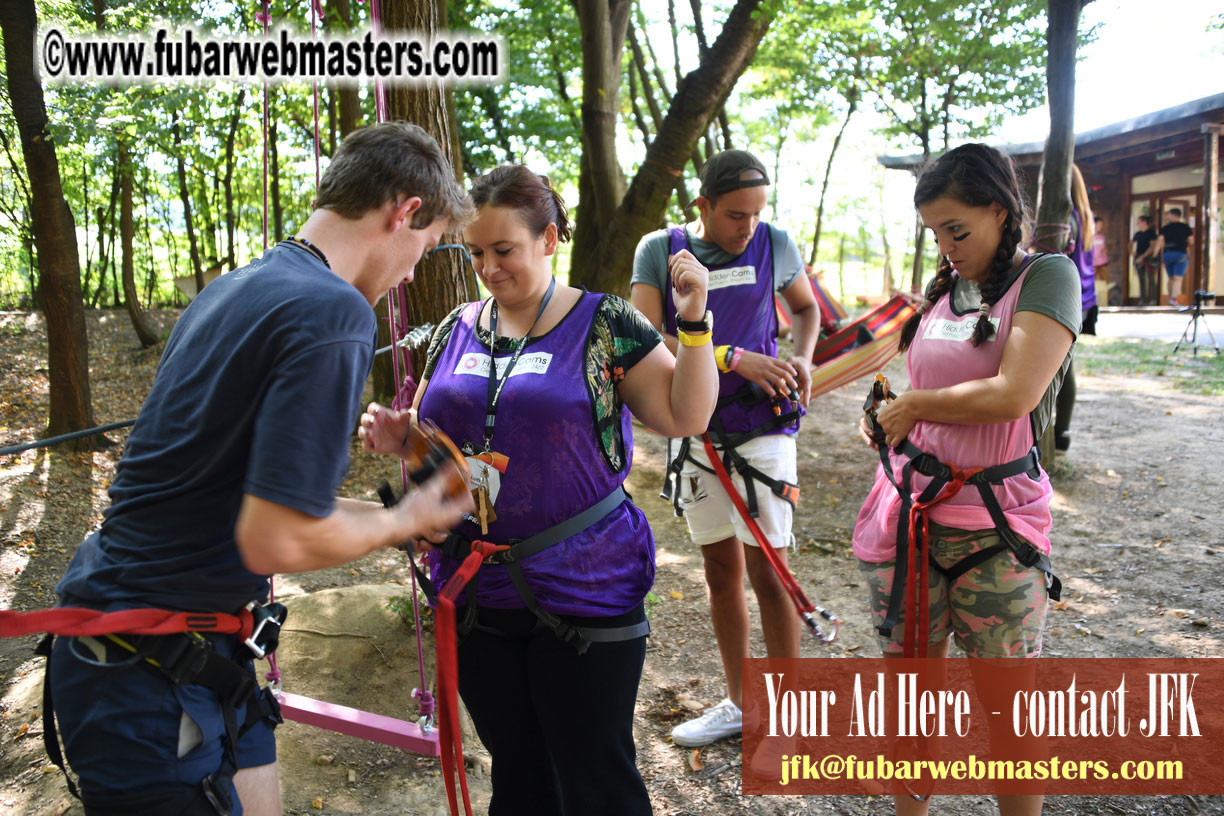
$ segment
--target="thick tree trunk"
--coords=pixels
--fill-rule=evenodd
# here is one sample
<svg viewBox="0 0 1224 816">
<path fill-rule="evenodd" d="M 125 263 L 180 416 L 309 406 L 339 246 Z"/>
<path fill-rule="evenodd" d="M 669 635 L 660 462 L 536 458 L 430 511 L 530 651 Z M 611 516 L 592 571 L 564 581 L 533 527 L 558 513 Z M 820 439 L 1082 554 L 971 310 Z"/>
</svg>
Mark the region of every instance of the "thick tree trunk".
<svg viewBox="0 0 1224 816">
<path fill-rule="evenodd" d="M 5 42 L 7 88 L 19 134 L 30 187 L 32 230 L 38 258 L 40 301 L 47 321 L 49 388 L 49 413 L 46 435 L 53 435 L 90 428 L 94 424 L 90 404 L 87 333 L 84 318 L 79 261 L 73 216 L 64 198 L 55 147 L 47 128 L 47 114 L 41 85 L 34 71 L 36 17 L 34 0 L 12 0 L 0 4 L 0 32 Z M 87 437 L 67 444 L 75 450 L 90 450 L 96 445 L 99 437 Z"/>
<path fill-rule="evenodd" d="M 473 276 L 464 253 L 457 250 L 444 250 L 422 259 L 417 266 L 413 283 L 399 288 L 399 298 L 403 301 L 407 325 L 411 327 L 439 323 L 456 305 L 477 298 Z M 423 128 L 437 140 L 453 164 L 457 180 L 462 180 L 463 174 L 452 93 L 447 86 L 432 84 L 409 88 L 400 86 L 388 90 L 388 112 L 391 119 L 411 122 Z M 444 31 L 447 27 L 446 8 L 444 0 L 391 0 L 383 5 L 384 24 L 388 31 L 409 30 L 424 32 Z M 384 397 L 395 392 L 397 385 L 391 376 L 390 354 L 376 362 L 374 387 L 375 393 Z M 419 373 L 424 365 L 426 348 L 423 344 L 411 350 L 412 373 Z M 442 243 L 463 243 L 462 233 L 448 232 L 442 237 Z"/>
<path fill-rule="evenodd" d="M 659 132 L 609 225 L 602 229 L 600 240 L 583 254 L 575 244 L 570 281 L 587 286 L 591 290 L 627 294 L 634 252 L 641 236 L 658 227 L 664 216 L 671 194 L 695 145 L 713 114 L 723 103 L 741 74 L 751 61 L 772 17 L 760 0 L 737 0 L 724 25 L 721 33 L 698 69 L 688 74 L 676 92 Z"/>
<path fill-rule="evenodd" d="M 1050 130 L 1043 156 L 1040 174 L 1037 210 L 1037 231 L 1035 235 L 1048 251 L 1065 252 L 1069 239 L 1068 231 L 1047 228 L 1042 225 L 1063 225 L 1069 222 L 1072 206 L 1070 193 L 1071 171 L 1074 155 L 1074 121 L 1075 59 L 1081 0 L 1048 0 L 1047 59 L 1047 89 L 1050 113 Z"/>
<path fill-rule="evenodd" d="M 197 296 L 203 290 L 205 283 L 198 244 L 194 226 L 193 213 L 190 198 L 178 112 L 172 110 L 172 133 L 176 156 L 177 176 L 185 226 L 188 238 L 190 258 L 195 279 Z"/>
<path fill-rule="evenodd" d="M 142 346 L 149 347 L 158 341 L 157 336 L 149 325 L 140 303 L 140 299 L 135 280 L 134 263 L 134 232 L 132 168 L 128 146 L 121 138 L 117 144 L 120 179 L 120 206 L 119 227 L 122 252 L 122 275 L 124 298 L 133 327 Z"/>
<path fill-rule="evenodd" d="M 579 182 L 580 196 L 576 214 L 570 281 L 586 284 L 590 258 L 599 257 L 593 253 L 602 241 L 625 191 L 625 182 L 616 151 L 616 138 L 622 56 L 631 5 L 627 0 L 574 0 L 580 25 L 583 62 L 583 85 L 581 111 L 583 154 Z"/>
<path fill-rule="evenodd" d="M 1050 130 L 1042 160 L 1039 182 L 1036 228 L 1033 239 L 1038 249 L 1057 252 L 1064 252 L 1069 242 L 1069 231 L 1045 226 L 1069 224 L 1072 207 L 1070 189 L 1074 147 L 1075 56 L 1078 42 L 1078 24 L 1083 4 L 1082 0 L 1047 0 L 1047 90 L 1050 113 Z M 1053 422 L 1038 442 L 1039 454 L 1044 463 L 1052 464 L 1055 456 L 1053 427 Z"/>
<path fill-rule="evenodd" d="M 360 125 L 362 117 L 362 111 L 358 88 L 354 85 L 340 87 L 333 85 L 332 90 L 336 101 L 339 138 L 341 139 Z M 336 35 L 352 31 L 352 12 L 350 0 L 329 0 L 325 20 L 328 25 L 328 33 Z M 333 155 L 336 147 L 335 132 L 333 131 L 329 142 L 330 148 L 329 155 Z"/>
</svg>

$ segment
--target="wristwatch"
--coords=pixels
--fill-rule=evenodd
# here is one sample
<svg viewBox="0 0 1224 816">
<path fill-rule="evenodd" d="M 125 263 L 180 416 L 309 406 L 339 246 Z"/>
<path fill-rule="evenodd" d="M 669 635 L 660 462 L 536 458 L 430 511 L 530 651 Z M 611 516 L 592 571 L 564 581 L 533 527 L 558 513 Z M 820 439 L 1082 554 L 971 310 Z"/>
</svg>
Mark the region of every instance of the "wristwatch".
<svg viewBox="0 0 1224 816">
<path fill-rule="evenodd" d="M 713 316 L 710 310 L 707 309 L 700 321 L 690 321 L 683 319 L 679 313 L 676 314 L 676 322 L 678 330 L 688 333 L 699 333 L 712 331 L 713 323 Z"/>
</svg>

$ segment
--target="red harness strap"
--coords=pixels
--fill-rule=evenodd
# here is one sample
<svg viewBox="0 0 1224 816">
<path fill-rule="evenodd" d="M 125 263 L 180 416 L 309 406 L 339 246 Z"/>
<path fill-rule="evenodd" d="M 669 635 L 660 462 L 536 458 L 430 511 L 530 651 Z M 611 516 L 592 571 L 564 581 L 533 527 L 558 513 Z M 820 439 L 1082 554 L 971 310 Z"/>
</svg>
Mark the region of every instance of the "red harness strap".
<svg viewBox="0 0 1224 816">
<path fill-rule="evenodd" d="M 754 537 L 764 555 L 779 578 L 811 634 L 822 642 L 829 643 L 836 639 L 841 621 L 836 616 L 810 602 L 790 571 L 780 558 L 741 498 L 715 449 L 709 433 L 702 433 L 702 440 L 712 467 L 739 514 Z M 833 625 L 832 635 L 825 636 L 813 614 L 818 613 Z"/>
<path fill-rule="evenodd" d="M 982 468 L 961 469 L 955 465 L 944 463 L 952 475 L 947 484 L 934 498 L 926 502 L 914 502 L 909 511 L 906 586 L 906 606 L 903 648 L 903 657 L 928 657 L 930 612 L 928 583 L 930 559 L 928 509 L 955 496 L 973 475 L 980 472 Z M 917 530 L 919 521 L 922 527 L 920 541 Z"/>
<path fill-rule="evenodd" d="M 466 815 L 473 816 L 466 778 L 459 721 L 456 614 L 453 601 L 479 569 L 484 559 L 500 551 L 509 550 L 509 546 L 476 540 L 471 542 L 471 551 L 456 572 L 452 574 L 437 596 L 436 640 L 440 743 L 440 755 L 449 806 L 452 814 L 458 814 L 455 778 L 457 774 Z"/>
<path fill-rule="evenodd" d="M 192 631 L 196 632 L 237 633 L 242 641 L 249 638 L 253 630 L 253 618 L 249 609 L 242 609 L 238 614 L 179 612 L 147 608 L 137 608 L 109 612 L 77 607 L 58 607 L 27 612 L 0 611 L 0 637 L 14 637 L 33 634 L 48 633 L 64 636 L 95 636 L 111 634 L 162 635 Z"/>
</svg>

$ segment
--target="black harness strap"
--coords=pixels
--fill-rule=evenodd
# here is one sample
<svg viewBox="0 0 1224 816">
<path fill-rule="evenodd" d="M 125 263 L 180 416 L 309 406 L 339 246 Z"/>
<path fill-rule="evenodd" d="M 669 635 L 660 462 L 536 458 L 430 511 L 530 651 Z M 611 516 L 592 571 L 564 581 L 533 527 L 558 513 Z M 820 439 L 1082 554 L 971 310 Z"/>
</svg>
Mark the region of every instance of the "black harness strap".
<svg viewBox="0 0 1224 816">
<path fill-rule="evenodd" d="M 759 510 L 755 482 L 765 485 L 772 493 L 796 507 L 800 488 L 797 484 L 772 477 L 751 466 L 736 448 L 758 437 L 778 429 L 794 425 L 797 429 L 801 416 L 797 403 L 790 412 L 776 414 L 761 425 L 746 432 L 731 434 L 725 430 L 720 415 L 720 410 L 731 404 L 756 405 L 769 399 L 762 389 L 750 382 L 734 393 L 719 399 L 709 425 L 709 432 L 718 451 L 722 452 L 724 467 L 729 471 L 733 468 L 743 477 L 745 488 L 745 501 L 751 517 L 759 518 Z M 681 506 L 681 473 L 686 462 L 707 473 L 715 474 L 715 470 L 696 461 L 691 454 L 691 441 L 688 437 L 681 439 L 677 454 L 669 464 L 665 480 L 675 479 L 670 491 L 674 512 L 677 517 L 684 515 Z M 664 493 L 670 492 L 665 483 Z"/>
<path fill-rule="evenodd" d="M 901 503 L 897 527 L 897 553 L 892 586 L 885 618 L 877 629 L 882 636 L 889 637 L 899 615 L 908 573 L 907 559 L 902 555 L 908 548 L 910 510 L 915 503 L 924 504 L 936 498 L 953 477 L 952 470 L 933 456 L 920 450 L 906 439 L 893 451 L 907 457 L 900 485 L 894 478 L 887 447 L 882 441 L 882 433 L 878 433 L 877 446 L 886 476 L 897 490 Z M 1009 550 L 1022 566 L 1039 569 L 1047 575 L 1047 593 L 1054 601 L 1061 598 L 1061 580 L 1053 573 L 1049 558 L 1033 545 L 1017 536 L 1011 528 L 991 486 L 1002 484 L 1005 479 L 1028 473 L 1033 479 L 1040 476 L 1038 449 L 1034 446 L 1026 455 L 1015 460 L 981 470 L 964 481 L 976 488 L 1003 542 L 970 555 L 945 570 L 931 555 L 930 564 L 953 581 L 998 554 Z M 915 472 L 931 477 L 932 481 L 915 501 L 911 488 L 911 478 Z"/>
<path fill-rule="evenodd" d="M 522 562 L 599 522 L 631 498 L 621 485 L 597 503 L 583 511 L 526 539 L 513 540 L 509 549 L 495 553 L 483 562 L 505 566 L 509 577 L 523 602 L 545 628 L 551 631 L 563 642 L 573 645 L 579 654 L 584 654 L 592 642 L 617 642 L 645 636 L 650 632 L 649 621 L 644 621 L 630 626 L 609 628 L 593 628 L 574 625 L 540 607 L 526 580 L 522 567 Z M 480 574 L 478 570 L 465 587 L 466 612 L 456 627 L 461 637 L 474 629 L 500 635 L 499 631 L 481 626 L 478 621 L 477 589 Z M 453 532 L 436 548 L 449 558 L 461 561 L 471 553 L 471 541 L 461 533 Z M 414 565 L 419 581 L 431 601 L 437 596 L 436 590 L 426 576 Z M 383 495 L 384 504 L 389 499 Z"/>
<path fill-rule="evenodd" d="M 193 633 L 131 637 L 127 643 L 116 641 L 133 650 L 137 659 L 135 664 L 157 673 L 177 685 L 201 685 L 217 694 L 226 732 L 221 768 L 200 781 L 200 793 L 219 816 L 229 816 L 234 804 L 229 793 L 230 783 L 237 770 L 237 746 L 242 736 L 259 721 L 267 719 L 278 725 L 283 722 L 278 701 L 268 690 L 260 688 L 253 673 L 237 662 L 217 653 L 210 641 Z M 76 798 L 86 801 L 69 775 L 59 742 L 54 713 L 50 675 L 54 635 L 47 634 L 35 651 L 46 658 L 43 703 L 44 744 L 49 758 L 64 773 L 70 793 Z M 245 715 L 241 726 L 237 721 L 237 709 L 245 705 Z M 105 802 L 87 802 L 91 810 L 108 807 Z"/>
</svg>

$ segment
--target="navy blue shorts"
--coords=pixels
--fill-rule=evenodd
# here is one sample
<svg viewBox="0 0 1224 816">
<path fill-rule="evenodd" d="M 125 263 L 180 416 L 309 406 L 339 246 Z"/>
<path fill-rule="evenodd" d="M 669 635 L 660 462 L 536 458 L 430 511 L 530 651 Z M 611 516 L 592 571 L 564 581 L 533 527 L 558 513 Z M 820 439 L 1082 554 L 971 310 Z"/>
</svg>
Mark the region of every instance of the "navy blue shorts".
<svg viewBox="0 0 1224 816">
<path fill-rule="evenodd" d="M 56 638 L 49 677 L 59 732 L 70 769 L 78 776 L 83 796 L 100 799 L 107 797 L 194 786 L 221 768 L 225 724 L 216 694 L 201 685 L 176 686 L 152 667 L 133 664 L 131 654 L 105 638 Z M 262 719 L 242 736 L 236 750 L 238 769 L 264 766 L 277 761 L 273 722 Z M 229 658 L 237 649 L 246 652 L 234 636 L 210 637 L 219 653 Z M 229 792 L 235 803 L 234 816 L 241 816 L 242 809 L 231 783 Z M 244 722 L 245 706 L 237 710 L 237 724 Z M 96 666 L 87 661 L 101 661 L 107 665 Z M 254 672 L 249 655 L 246 664 Z"/>
</svg>

